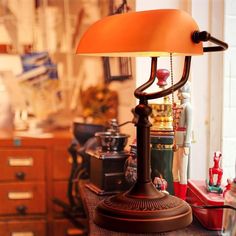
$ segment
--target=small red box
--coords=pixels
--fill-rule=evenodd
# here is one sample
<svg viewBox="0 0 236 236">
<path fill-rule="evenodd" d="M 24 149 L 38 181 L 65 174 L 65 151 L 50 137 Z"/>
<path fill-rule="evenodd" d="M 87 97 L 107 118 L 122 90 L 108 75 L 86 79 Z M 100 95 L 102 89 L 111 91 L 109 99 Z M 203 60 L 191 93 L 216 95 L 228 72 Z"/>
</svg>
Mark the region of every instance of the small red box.
<svg viewBox="0 0 236 236">
<path fill-rule="evenodd" d="M 222 194 L 208 192 L 206 188 L 206 182 L 203 180 L 188 180 L 187 200 L 190 205 L 197 206 L 202 206 L 209 205 L 220 206 L 224 205 L 224 199 Z M 200 222 L 204 227 L 210 230 L 221 230 L 222 226 L 222 223 L 223 209 L 203 209 L 192 207 L 192 210 L 194 215 Z"/>
</svg>

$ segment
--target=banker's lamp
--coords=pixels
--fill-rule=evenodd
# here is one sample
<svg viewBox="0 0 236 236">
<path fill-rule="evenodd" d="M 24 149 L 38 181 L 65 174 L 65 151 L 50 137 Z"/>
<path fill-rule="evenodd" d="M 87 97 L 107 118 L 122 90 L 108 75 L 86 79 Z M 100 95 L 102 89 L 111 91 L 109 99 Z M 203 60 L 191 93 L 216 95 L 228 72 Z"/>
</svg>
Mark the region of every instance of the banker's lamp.
<svg viewBox="0 0 236 236">
<path fill-rule="evenodd" d="M 148 106 L 148 100 L 159 98 L 170 94 L 184 85 L 188 80 L 192 55 L 198 55 L 206 52 L 221 51 L 227 49 L 227 44 L 213 37 L 205 31 L 200 32 L 198 26 L 190 15 L 183 11 L 175 9 L 165 9 L 161 10 L 156 10 L 137 12 L 133 12 L 115 15 L 104 18 L 92 25 L 83 36 L 77 48 L 77 53 L 81 55 L 94 56 L 109 56 L 116 57 L 147 56 L 152 58 L 150 78 L 141 86 L 135 90 L 134 94 L 140 103 L 136 106 L 135 111 L 139 118 L 136 124 L 137 130 L 137 180 L 133 187 L 124 193 L 109 197 L 104 200 L 96 207 L 95 211 L 94 222 L 100 226 L 112 230 L 138 233 L 145 232 L 159 232 L 175 230 L 189 225 L 192 221 L 192 214 L 190 206 L 184 201 L 176 197 L 164 193 L 157 190 L 152 183 L 150 175 L 150 123 L 148 119 L 152 109 Z M 164 90 L 150 93 L 144 91 L 152 85 L 156 78 L 157 62 L 157 57 L 169 55 L 184 55 L 185 59 L 182 77 L 177 83 Z M 213 46 L 203 47 L 203 41 L 208 41 L 214 44 Z"/>
</svg>

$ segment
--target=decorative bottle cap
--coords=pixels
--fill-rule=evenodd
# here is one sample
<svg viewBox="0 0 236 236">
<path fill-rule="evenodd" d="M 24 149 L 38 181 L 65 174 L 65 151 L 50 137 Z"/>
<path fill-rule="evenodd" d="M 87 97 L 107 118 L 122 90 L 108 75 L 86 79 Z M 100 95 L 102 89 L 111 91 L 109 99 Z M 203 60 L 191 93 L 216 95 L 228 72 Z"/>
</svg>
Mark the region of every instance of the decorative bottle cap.
<svg viewBox="0 0 236 236">
<path fill-rule="evenodd" d="M 170 72 L 166 69 L 159 69 L 158 71 L 157 69 L 156 75 L 158 80 L 157 85 L 161 88 L 167 85 L 167 82 L 166 81 L 170 74 Z"/>
</svg>

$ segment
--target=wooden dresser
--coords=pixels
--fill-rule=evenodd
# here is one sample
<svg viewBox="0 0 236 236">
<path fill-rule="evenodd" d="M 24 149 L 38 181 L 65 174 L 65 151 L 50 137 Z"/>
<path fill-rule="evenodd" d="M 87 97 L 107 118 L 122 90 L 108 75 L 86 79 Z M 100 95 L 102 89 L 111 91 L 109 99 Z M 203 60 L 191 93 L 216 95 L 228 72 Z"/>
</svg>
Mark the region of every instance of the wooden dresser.
<svg viewBox="0 0 236 236">
<path fill-rule="evenodd" d="M 2 138 L 0 133 L 0 236 L 68 236 L 73 225 L 63 217 L 61 209 L 53 204 L 52 200 L 55 196 L 67 202 L 67 179 L 69 176 L 71 159 L 67 150 L 72 140 L 72 134 L 68 131 L 43 134 L 36 137 L 31 137 L 26 134 L 15 134 L 7 138 Z"/>
</svg>

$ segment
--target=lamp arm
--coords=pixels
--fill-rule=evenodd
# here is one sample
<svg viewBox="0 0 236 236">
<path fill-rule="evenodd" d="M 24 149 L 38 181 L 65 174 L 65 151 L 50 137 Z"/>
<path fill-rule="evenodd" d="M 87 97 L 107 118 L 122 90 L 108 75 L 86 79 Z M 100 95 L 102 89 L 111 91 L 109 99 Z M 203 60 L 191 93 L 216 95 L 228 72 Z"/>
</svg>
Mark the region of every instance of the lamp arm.
<svg viewBox="0 0 236 236">
<path fill-rule="evenodd" d="M 166 89 L 165 90 L 153 93 L 148 93 L 142 92 L 146 89 L 151 86 L 151 85 L 154 81 L 155 80 L 156 66 L 153 65 L 154 62 L 152 57 L 152 66 L 150 79 L 144 84 L 137 88 L 134 93 L 136 98 L 140 99 L 141 100 L 149 100 L 158 98 L 166 96 L 172 93 L 184 85 L 187 81 L 189 76 L 191 61 L 191 56 L 185 56 L 184 68 L 182 77 L 179 81 L 179 82 Z"/>
<path fill-rule="evenodd" d="M 144 98 L 147 94 L 144 92 L 143 91 L 152 85 L 155 80 L 156 76 L 157 64 L 157 57 L 152 57 L 151 66 L 151 72 L 149 80 L 145 83 L 136 89 L 134 93 L 135 97 L 141 99 L 142 96 Z"/>
<path fill-rule="evenodd" d="M 211 35 L 211 34 L 206 31 L 200 31 L 202 32 L 196 31 L 192 34 L 192 39 L 195 43 L 199 43 L 201 41 L 206 42 L 208 41 L 213 43 L 219 46 L 203 47 L 203 51 L 206 52 L 223 51 L 227 49 L 228 48 L 228 44 L 212 36 Z"/>
</svg>

